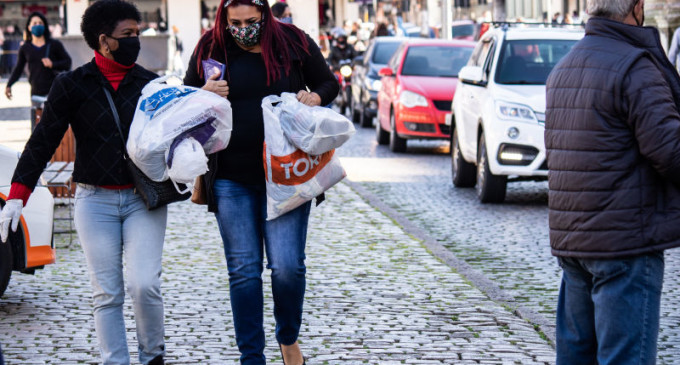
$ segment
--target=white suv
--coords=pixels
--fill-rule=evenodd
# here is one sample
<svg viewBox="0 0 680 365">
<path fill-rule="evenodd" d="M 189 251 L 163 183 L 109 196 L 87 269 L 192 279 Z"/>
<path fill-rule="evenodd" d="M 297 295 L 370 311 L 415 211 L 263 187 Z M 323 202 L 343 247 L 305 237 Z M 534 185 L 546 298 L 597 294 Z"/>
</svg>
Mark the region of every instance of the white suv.
<svg viewBox="0 0 680 365">
<path fill-rule="evenodd" d="M 545 83 L 549 73 L 560 60 L 584 34 L 583 28 L 557 28 L 504 24 L 486 32 L 478 43 L 467 65 L 460 70 L 458 83 L 452 106 L 452 114 L 445 120 L 451 127 L 452 180 L 455 187 L 471 187 L 476 185 L 478 198 L 484 203 L 502 202 L 505 198 L 507 181 L 546 180 L 548 172 L 544 148 L 545 96 Z"/>
</svg>

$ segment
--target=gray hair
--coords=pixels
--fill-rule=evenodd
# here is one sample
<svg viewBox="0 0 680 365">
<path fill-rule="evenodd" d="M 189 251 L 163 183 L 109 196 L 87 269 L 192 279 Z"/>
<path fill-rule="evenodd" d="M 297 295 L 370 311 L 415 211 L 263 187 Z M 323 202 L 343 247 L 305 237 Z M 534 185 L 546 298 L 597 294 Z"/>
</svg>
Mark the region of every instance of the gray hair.
<svg viewBox="0 0 680 365">
<path fill-rule="evenodd" d="M 608 18 L 616 20 L 623 20 L 633 9 L 635 5 L 639 0 L 587 0 L 587 12 L 589 16 L 596 16 Z"/>
</svg>

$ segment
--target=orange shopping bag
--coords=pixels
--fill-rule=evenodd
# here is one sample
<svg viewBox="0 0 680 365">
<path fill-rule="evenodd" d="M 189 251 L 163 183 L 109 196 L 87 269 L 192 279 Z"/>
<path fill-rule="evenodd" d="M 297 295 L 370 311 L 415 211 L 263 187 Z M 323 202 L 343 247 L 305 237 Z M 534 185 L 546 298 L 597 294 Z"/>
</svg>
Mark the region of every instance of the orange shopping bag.
<svg viewBox="0 0 680 365">
<path fill-rule="evenodd" d="M 311 155 L 295 147 L 285 135 L 280 125 L 279 118 L 274 105 L 278 101 L 278 96 L 270 96 L 263 99 L 262 105 L 264 121 L 265 141 L 263 148 L 263 158 L 266 182 L 267 202 L 267 220 L 272 220 L 294 209 L 316 197 L 343 179 L 347 175 L 333 149 L 317 156 Z"/>
</svg>

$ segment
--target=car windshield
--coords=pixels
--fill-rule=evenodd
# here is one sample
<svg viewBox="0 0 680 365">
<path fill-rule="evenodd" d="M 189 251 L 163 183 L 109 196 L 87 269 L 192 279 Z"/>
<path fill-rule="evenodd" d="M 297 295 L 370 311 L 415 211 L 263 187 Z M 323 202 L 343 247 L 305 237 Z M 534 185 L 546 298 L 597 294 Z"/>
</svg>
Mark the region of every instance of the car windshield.
<svg viewBox="0 0 680 365">
<path fill-rule="evenodd" d="M 522 84 L 545 85 L 548 75 L 556 64 L 570 51 L 576 40 L 514 40 L 516 41 L 506 41 L 501 52 L 495 78 L 495 82 L 499 84 Z"/>
<path fill-rule="evenodd" d="M 455 77 L 457 77 L 460 70 L 467 62 L 474 48 L 468 47 L 436 46 L 412 46 L 408 50 L 402 69 L 401 74 L 405 76 Z"/>
<path fill-rule="evenodd" d="M 393 55 L 400 45 L 400 42 L 381 42 L 376 44 L 373 53 L 371 61 L 376 64 L 387 64 L 392 55 Z"/>
<path fill-rule="evenodd" d="M 475 32 L 475 28 L 474 24 L 463 24 L 465 25 L 460 25 L 452 26 L 452 37 L 455 38 L 459 38 L 471 36 L 474 36 Z"/>
</svg>

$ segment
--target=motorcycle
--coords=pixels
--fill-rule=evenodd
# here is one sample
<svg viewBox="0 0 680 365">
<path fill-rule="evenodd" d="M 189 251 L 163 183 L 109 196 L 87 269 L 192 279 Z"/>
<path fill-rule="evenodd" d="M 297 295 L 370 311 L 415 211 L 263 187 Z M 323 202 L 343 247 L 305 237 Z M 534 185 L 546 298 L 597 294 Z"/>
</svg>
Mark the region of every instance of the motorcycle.
<svg viewBox="0 0 680 365">
<path fill-rule="evenodd" d="M 340 113 L 344 115 L 351 102 L 351 78 L 353 71 L 352 59 L 342 59 L 334 69 L 334 73 L 340 85 L 340 92 L 333 103 L 340 109 Z"/>
</svg>

